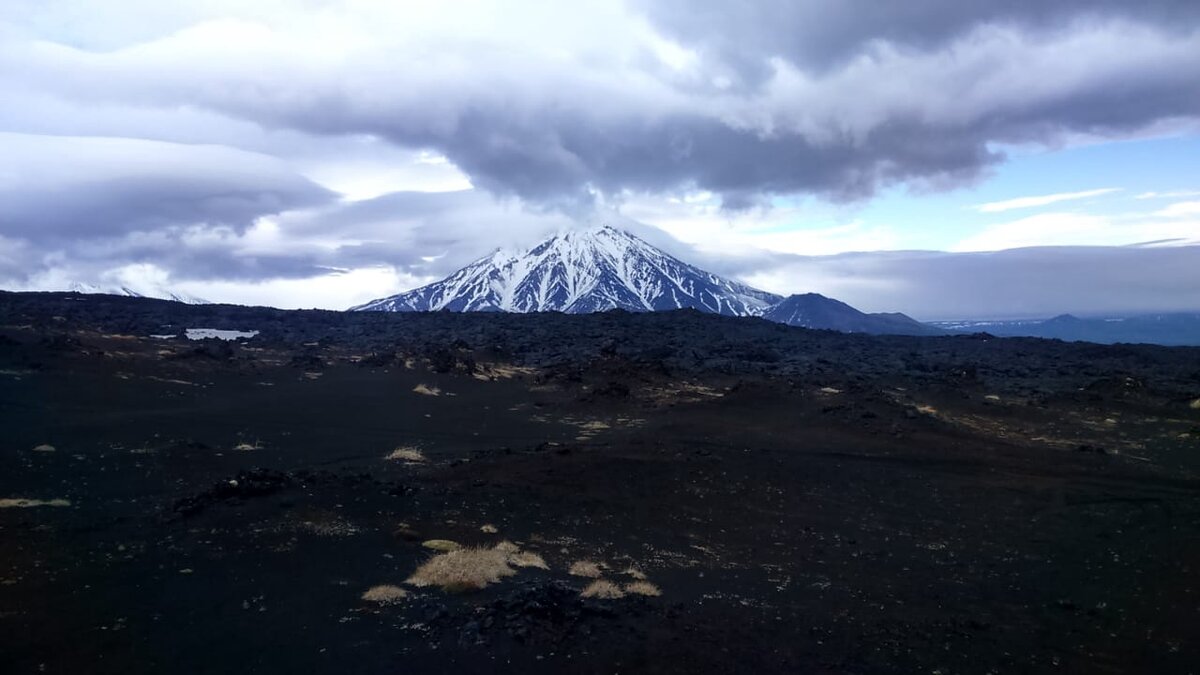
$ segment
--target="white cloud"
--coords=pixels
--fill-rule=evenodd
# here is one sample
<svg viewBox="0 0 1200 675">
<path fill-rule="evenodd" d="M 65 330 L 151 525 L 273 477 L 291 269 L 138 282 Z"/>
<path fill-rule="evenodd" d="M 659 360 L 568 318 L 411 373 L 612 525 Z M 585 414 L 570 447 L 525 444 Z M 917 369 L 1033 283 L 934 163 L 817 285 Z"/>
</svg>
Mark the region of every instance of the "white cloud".
<svg viewBox="0 0 1200 675">
<path fill-rule="evenodd" d="M 349 153 L 338 156 L 320 156 L 297 161 L 297 170 L 316 182 L 339 193 L 348 201 L 362 201 L 401 191 L 444 192 L 472 189 L 470 178 L 443 156 L 438 155 L 431 158 L 427 152 L 416 152 L 390 147 L 377 140 L 364 142 L 382 146 L 357 155 Z"/>
<path fill-rule="evenodd" d="M 1174 203 L 1156 212 L 1155 215 L 1168 218 L 1193 217 L 1200 216 L 1200 200 Z M 1200 235 L 1200 230 L 1195 234 Z"/>
<path fill-rule="evenodd" d="M 620 206 L 620 213 L 631 219 L 660 229 L 704 254 L 718 255 L 768 251 L 801 255 L 827 255 L 852 251 L 876 251 L 897 247 L 902 240 L 899 232 L 889 226 L 866 223 L 854 217 L 852 208 L 833 207 L 809 202 L 796 206 L 779 205 L 772 208 L 756 208 L 734 213 L 722 210 L 719 198 L 709 192 L 693 191 L 665 200 L 643 197 L 626 199 Z"/>
<path fill-rule="evenodd" d="M 978 233 L 961 240 L 951 247 L 951 251 L 991 251 L 1040 246 L 1124 246 L 1142 243 L 1172 240 L 1177 244 L 1200 242 L 1200 219 L 1190 220 L 1157 218 L 1152 214 L 1115 217 L 1067 212 L 1053 212 L 1040 214 L 1017 220 L 988 226 Z"/>
<path fill-rule="evenodd" d="M 982 213 L 995 213 L 1018 209 L 1032 208 L 1067 201 L 1090 198 L 1120 191 L 1120 188 L 1104 188 L 1084 191 L 1022 197 L 1002 201 L 992 202 L 977 205 L 972 208 Z"/>
<path fill-rule="evenodd" d="M 1170 191 L 1162 192 L 1150 191 L 1141 193 L 1135 196 L 1135 199 L 1141 200 L 1150 199 L 1173 198 L 1200 196 L 1200 190 L 1181 190 L 1177 191 Z"/>
<path fill-rule="evenodd" d="M 376 266 L 331 272 L 324 275 L 294 279 L 276 278 L 250 282 L 211 281 L 182 283 L 178 287 L 195 296 L 230 303 L 267 306 L 289 309 L 321 308 L 340 310 L 433 281 L 434 277 L 422 277 L 406 274 L 388 266 Z"/>
</svg>

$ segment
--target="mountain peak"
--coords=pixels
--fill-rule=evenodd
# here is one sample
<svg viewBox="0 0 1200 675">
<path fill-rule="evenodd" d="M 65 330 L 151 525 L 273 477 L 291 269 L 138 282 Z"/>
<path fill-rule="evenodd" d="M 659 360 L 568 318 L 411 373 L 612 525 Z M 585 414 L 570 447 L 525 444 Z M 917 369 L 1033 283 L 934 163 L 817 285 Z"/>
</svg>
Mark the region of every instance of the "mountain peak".
<svg viewBox="0 0 1200 675">
<path fill-rule="evenodd" d="M 561 232 L 523 251 L 496 250 L 437 283 L 352 308 L 358 310 L 391 311 L 498 311 L 521 312 L 554 311 L 580 313 L 618 309 L 645 311 L 688 308 L 728 315 L 757 315 L 780 298 L 693 267 L 654 247 L 634 235 L 602 222 Z"/>
</svg>

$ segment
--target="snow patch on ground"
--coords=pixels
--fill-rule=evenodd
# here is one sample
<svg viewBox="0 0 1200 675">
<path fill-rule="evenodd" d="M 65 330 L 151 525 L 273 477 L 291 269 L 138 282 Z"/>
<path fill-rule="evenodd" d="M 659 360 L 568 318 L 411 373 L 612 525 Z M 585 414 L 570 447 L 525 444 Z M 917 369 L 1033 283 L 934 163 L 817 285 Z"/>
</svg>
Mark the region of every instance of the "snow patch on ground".
<svg viewBox="0 0 1200 675">
<path fill-rule="evenodd" d="M 201 340 L 211 338 L 215 338 L 223 340 L 228 340 L 247 339 L 252 338 L 260 333 L 256 330 L 245 331 L 216 329 L 208 328 L 189 328 L 185 330 L 185 336 L 190 340 Z"/>
</svg>

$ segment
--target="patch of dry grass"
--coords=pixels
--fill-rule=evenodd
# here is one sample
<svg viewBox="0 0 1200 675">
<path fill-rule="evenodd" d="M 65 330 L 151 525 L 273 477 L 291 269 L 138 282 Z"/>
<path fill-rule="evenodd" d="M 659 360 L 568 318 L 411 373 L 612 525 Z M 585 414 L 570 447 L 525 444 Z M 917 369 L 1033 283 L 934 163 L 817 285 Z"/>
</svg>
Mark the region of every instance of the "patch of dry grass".
<svg viewBox="0 0 1200 675">
<path fill-rule="evenodd" d="M 471 547 L 462 548 L 437 555 L 419 567 L 406 582 L 417 587 L 437 586 L 448 592 L 463 592 L 481 589 L 504 578 L 515 575 L 516 571 L 509 565 L 507 553 L 493 548 Z"/>
<path fill-rule="evenodd" d="M 549 569 L 544 559 L 536 553 L 521 551 L 518 546 L 508 541 L 503 541 L 493 547 L 460 547 L 435 556 L 419 567 L 406 582 L 417 587 L 437 586 L 448 592 L 461 592 L 477 590 L 517 573 L 514 568 L 531 568 Z"/>
<path fill-rule="evenodd" d="M 621 574 L 628 576 L 640 581 L 646 580 L 647 576 L 640 570 L 632 566 L 630 566 L 621 572 Z"/>
<path fill-rule="evenodd" d="M 548 570 L 549 568 L 542 556 L 535 553 L 521 551 L 517 545 L 507 540 L 504 540 L 497 544 L 493 549 L 507 555 L 509 564 L 517 567 L 524 568 L 533 567 Z"/>
<path fill-rule="evenodd" d="M 642 580 L 625 584 L 623 588 L 625 593 L 653 597 L 661 596 L 661 590 L 655 585 L 647 581 Z"/>
<path fill-rule="evenodd" d="M 256 440 L 253 444 L 244 442 L 241 442 L 234 446 L 234 451 L 252 451 L 262 449 L 263 446 Z"/>
<path fill-rule="evenodd" d="M 591 578 L 599 578 L 602 574 L 600 567 L 596 563 L 591 561 L 582 560 L 572 563 L 568 571 L 570 575 Z"/>
<path fill-rule="evenodd" d="M 486 534 L 496 534 L 499 530 L 494 525 L 490 524 L 485 524 L 480 527 L 480 531 Z"/>
<path fill-rule="evenodd" d="M 415 393 L 428 396 L 440 396 L 443 392 L 438 388 L 429 386 L 422 383 L 415 386 L 412 391 Z"/>
<path fill-rule="evenodd" d="M 520 549 L 516 544 L 507 540 L 504 540 L 495 545 L 494 549 L 507 554 L 519 553 Z"/>
<path fill-rule="evenodd" d="M 399 446 L 385 456 L 385 460 L 399 461 L 403 461 L 411 463 L 425 463 L 427 460 L 422 451 L 416 447 L 408 446 Z"/>
<path fill-rule="evenodd" d="M 543 557 L 535 553 L 518 551 L 514 553 L 509 554 L 508 561 L 511 565 L 522 568 L 533 567 L 548 570 L 549 568 Z"/>
<path fill-rule="evenodd" d="M 5 498 L 0 500 L 0 508 L 27 508 L 43 506 L 64 507 L 71 506 L 68 500 L 59 498 L 47 500 L 20 498 Z"/>
<path fill-rule="evenodd" d="M 618 599 L 624 597 L 625 593 L 621 588 L 612 582 L 605 580 L 595 580 L 580 592 L 581 597 L 603 599 Z"/>
<path fill-rule="evenodd" d="M 659 388 L 646 388 L 646 394 L 649 399 L 657 404 L 680 403 L 696 403 L 723 397 L 726 394 L 708 386 L 684 381 L 679 383 Z"/>
<path fill-rule="evenodd" d="M 1190 408 L 1194 410 L 1200 410 L 1200 398 L 1193 400 L 1190 404 Z"/>
<path fill-rule="evenodd" d="M 47 444 L 41 444 L 33 448 L 33 452 L 54 452 L 57 450 L 54 446 Z"/>
<path fill-rule="evenodd" d="M 464 548 L 455 541 L 440 539 L 432 539 L 423 542 L 422 546 L 428 549 L 441 552 L 451 552 Z"/>
<path fill-rule="evenodd" d="M 475 379 L 486 381 L 490 381 L 500 379 L 512 379 L 518 377 L 536 374 L 536 370 L 531 368 L 514 366 L 509 364 L 489 363 L 477 363 L 478 370 L 474 375 Z"/>
<path fill-rule="evenodd" d="M 397 604 L 408 596 L 408 592 L 402 588 L 394 585 L 388 585 L 377 585 L 370 588 L 362 594 L 361 599 L 368 602 L 373 602 L 382 605 L 392 605 Z"/>
</svg>

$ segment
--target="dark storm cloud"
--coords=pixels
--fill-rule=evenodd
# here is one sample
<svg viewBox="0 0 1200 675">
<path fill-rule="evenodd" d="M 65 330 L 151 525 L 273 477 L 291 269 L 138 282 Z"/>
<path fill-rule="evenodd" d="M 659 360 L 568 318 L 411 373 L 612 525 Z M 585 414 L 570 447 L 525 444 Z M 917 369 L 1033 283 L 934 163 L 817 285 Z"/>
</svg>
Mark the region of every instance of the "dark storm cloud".
<svg viewBox="0 0 1200 675">
<path fill-rule="evenodd" d="M 1200 4 L 1190 0 L 913 0 L 901 2 L 881 2 L 874 0 L 755 0 L 748 2 L 726 2 L 719 0 L 636 0 L 635 4 L 664 32 L 733 68 L 747 79 L 757 82 L 771 73 L 766 61 L 772 57 L 782 57 L 802 68 L 828 69 L 868 52 L 881 42 L 924 51 L 938 50 L 980 26 L 1007 26 L 1037 34 L 1081 28 L 1081 24 L 1117 19 L 1150 24 L 1168 32 L 1186 34 L 1194 30 L 1200 18 Z"/>
<path fill-rule="evenodd" d="M 313 136 L 372 135 L 404 147 L 437 149 L 467 173 L 477 187 L 577 214 L 599 196 L 702 188 L 725 196 L 728 208 L 746 208 L 773 194 L 814 193 L 839 201 L 866 198 L 890 184 L 938 190 L 970 183 L 1003 158 L 995 143 L 1057 144 L 1078 133 L 1120 138 L 1166 120 L 1197 120 L 1200 91 L 1200 4 L 1193 2 L 994 2 L 942 0 L 899 3 L 759 0 L 735 3 L 652 0 L 637 5 L 660 35 L 638 33 L 639 17 L 580 7 L 603 16 L 591 33 L 530 32 L 516 13 L 476 36 L 444 25 L 445 34 L 372 34 L 374 40 L 357 40 L 332 62 L 281 31 L 207 26 L 125 50 L 97 53 L 56 45 L 9 50 L 6 58 L 22 87 L 54 82 L 64 97 L 204 111 L 274 129 L 297 130 Z"/>
<path fill-rule="evenodd" d="M 840 201 L 868 196 L 883 185 L 904 181 L 919 183 L 958 183 L 974 178 L 983 167 L 1000 159 L 975 136 L 909 121 L 893 121 L 869 132 L 863 142 L 821 143 L 800 136 L 766 137 L 753 130 L 737 130 L 720 121 L 694 115 L 678 115 L 650 124 L 595 128 L 582 119 L 546 118 L 527 127 L 498 128 L 502 120 L 467 122 L 462 133 L 448 137 L 438 146 L 483 188 L 543 203 L 583 196 L 580 188 L 586 185 L 611 194 L 627 189 L 656 193 L 693 185 L 724 195 L 726 207 L 743 208 L 756 204 L 760 195 L 815 191 Z M 486 140 L 497 135 L 514 141 L 499 146 Z M 385 123 L 373 131 L 383 134 L 392 133 Z M 545 129 L 556 129 L 553 139 L 544 138 Z M 419 138 L 403 138 L 407 142 L 418 142 Z"/>
<path fill-rule="evenodd" d="M 1162 120 L 1195 117 L 1200 109 L 1200 2 L 966 2 L 950 1 L 913 3 L 769 2 L 709 3 L 710 10 L 697 10 L 693 3 L 647 3 L 649 14 L 686 46 L 712 58 L 703 62 L 714 73 L 753 73 L 733 95 L 710 87 L 690 91 L 685 109 L 647 110 L 601 122 L 584 113 L 550 109 L 531 116 L 508 117 L 499 106 L 475 108 L 445 137 L 410 134 L 385 122 L 370 130 L 403 142 L 435 144 L 484 187 L 542 201 L 576 193 L 583 184 L 611 193 L 626 189 L 656 192 L 692 185 L 722 194 L 730 208 L 751 207 L 761 194 L 816 193 L 835 200 L 865 199 L 887 185 L 904 184 L 920 189 L 955 187 L 973 181 L 1004 156 L 989 147 L 997 143 L 1056 143 L 1070 133 L 1122 136 Z M 1113 56 L 1123 50 L 1139 50 L 1154 41 L 1154 57 Z M 781 75 L 774 59 L 781 56 L 796 73 Z"/>
</svg>

